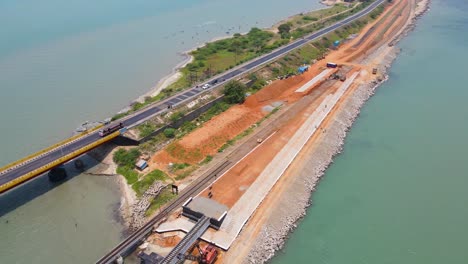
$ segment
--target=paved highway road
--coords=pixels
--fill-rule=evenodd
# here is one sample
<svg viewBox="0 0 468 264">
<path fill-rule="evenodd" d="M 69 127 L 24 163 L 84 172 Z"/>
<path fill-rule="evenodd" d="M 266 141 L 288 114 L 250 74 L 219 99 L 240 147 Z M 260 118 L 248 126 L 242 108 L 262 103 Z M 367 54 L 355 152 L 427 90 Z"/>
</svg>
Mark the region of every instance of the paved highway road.
<svg viewBox="0 0 468 264">
<path fill-rule="evenodd" d="M 301 46 L 353 21 L 369 13 L 376 7 L 386 0 L 377 0 L 362 10 L 351 16 L 331 26 L 327 27 L 285 46 L 279 48 L 269 53 L 237 67 L 231 70 L 216 76 L 209 80 L 208 83 L 218 82 L 208 89 L 215 88 L 232 79 L 238 78 L 241 75 L 253 69 L 266 64 Z M 55 149 L 7 170 L 0 172 L 0 186 L 9 182 L 29 172 L 33 171 L 54 161 L 65 155 L 69 154 L 94 142 L 101 139 L 96 131 L 60 148 Z M 139 111 L 121 120 L 126 127 L 132 127 L 141 123 L 155 115 L 166 112 L 168 105 L 176 106 L 196 97 L 205 91 L 200 87 L 193 87 L 189 89 Z"/>
<path fill-rule="evenodd" d="M 98 264 L 105 264 L 112 263 L 121 255 L 125 254 L 147 235 L 151 232 L 153 225 L 164 218 L 172 210 L 178 207 L 187 197 L 195 195 L 199 192 L 199 185 L 209 181 L 215 175 L 230 168 L 231 165 L 222 164 L 215 172 L 210 173 L 206 176 L 202 175 L 199 179 L 186 188 L 183 193 L 180 194 L 175 201 L 171 202 L 161 213 L 157 215 L 141 228 L 133 233 L 113 249 L 107 254 L 97 261 Z M 386 0 L 378 0 L 354 15 L 343 20 L 327 28 L 321 30 L 291 44 L 280 48 L 272 52 L 253 61 L 247 63 L 241 66 L 214 78 L 209 81 L 223 79 L 229 80 L 236 77 L 251 69 L 266 63 L 274 59 L 283 55 L 291 50 L 301 46 L 308 42 L 324 35 L 365 15 L 372 11 L 376 7 Z M 172 104 L 181 102 L 184 97 L 187 98 L 192 95 L 196 95 L 200 92 L 193 88 L 181 94 L 186 96 L 168 99 L 168 103 Z M 134 118 L 134 121 L 144 119 L 144 111 L 129 119 Z"/>
</svg>

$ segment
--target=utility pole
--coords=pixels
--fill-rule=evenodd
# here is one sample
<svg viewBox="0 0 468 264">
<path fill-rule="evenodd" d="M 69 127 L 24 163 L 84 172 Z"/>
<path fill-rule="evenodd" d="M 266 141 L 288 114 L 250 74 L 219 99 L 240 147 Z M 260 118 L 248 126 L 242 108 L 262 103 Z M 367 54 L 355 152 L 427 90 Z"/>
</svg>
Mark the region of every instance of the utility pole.
<svg viewBox="0 0 468 264">
<path fill-rule="evenodd" d="M 236 45 L 235 52 L 235 65 L 237 65 L 237 58 L 238 48 Z"/>
<path fill-rule="evenodd" d="M 211 76 L 211 65 L 210 63 L 207 69 L 207 77 L 210 78 Z"/>
<path fill-rule="evenodd" d="M 196 72 L 191 71 L 189 76 L 189 80 L 190 84 L 191 85 L 196 82 L 197 82 L 197 72 L 195 71 Z"/>
</svg>

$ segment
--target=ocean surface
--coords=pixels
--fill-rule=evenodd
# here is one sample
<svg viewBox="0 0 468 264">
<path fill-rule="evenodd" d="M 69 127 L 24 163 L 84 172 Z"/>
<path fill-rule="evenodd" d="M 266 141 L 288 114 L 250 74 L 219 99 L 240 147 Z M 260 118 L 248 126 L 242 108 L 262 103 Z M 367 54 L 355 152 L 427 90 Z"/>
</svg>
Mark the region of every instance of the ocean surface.
<svg viewBox="0 0 468 264">
<path fill-rule="evenodd" d="M 419 21 L 415 30 L 399 44 L 402 51 L 390 71 L 390 79 L 377 92 L 363 108 L 360 116 L 347 137 L 343 152 L 328 170 L 312 197 L 312 205 L 298 227 L 291 235 L 285 247 L 271 263 L 307 263 L 326 264 L 360 263 L 417 264 L 467 263 L 468 259 L 468 190 L 468 137 L 468 73 L 466 65 L 468 57 L 468 2 L 464 0 L 433 0 L 430 11 Z"/>
<path fill-rule="evenodd" d="M 3 126 L 1 139 L 0 166 L 13 161 L 70 135 L 73 130 L 85 121 L 102 120 L 111 116 L 154 87 L 159 79 L 169 74 L 174 67 L 183 60 L 180 54 L 216 37 L 221 37 L 238 32 L 246 32 L 252 27 L 268 27 L 280 19 L 297 13 L 322 7 L 316 0 L 298 0 L 291 4 L 280 0 L 235 1 L 221 0 L 179 0 L 171 1 L 161 0 L 117 1 L 105 0 L 101 1 L 13 0 L 1 0 L 0 5 L 0 87 L 2 95 L 0 99 L 0 122 Z"/>
<path fill-rule="evenodd" d="M 179 54 L 214 38 L 226 36 L 238 32 L 246 32 L 252 27 L 267 27 L 284 18 L 298 13 L 323 7 L 315 0 L 298 0 L 291 2 L 280 0 L 233 1 L 223 0 L 158 0 L 116 1 L 0 0 L 0 122 L 1 126 L 0 149 L 0 167 L 72 135 L 74 129 L 85 121 L 102 120 L 115 114 L 141 95 L 145 94 L 164 76 L 170 73 L 175 66 L 183 60 Z M 92 263 L 122 239 L 123 225 L 116 220 L 120 197 L 117 184 L 113 178 L 82 175 L 69 166 L 70 180 L 58 185 L 50 184 L 44 176 L 0 197 L 0 263 Z M 85 163 L 89 166 L 98 166 L 90 159 L 85 157 Z"/>
</svg>

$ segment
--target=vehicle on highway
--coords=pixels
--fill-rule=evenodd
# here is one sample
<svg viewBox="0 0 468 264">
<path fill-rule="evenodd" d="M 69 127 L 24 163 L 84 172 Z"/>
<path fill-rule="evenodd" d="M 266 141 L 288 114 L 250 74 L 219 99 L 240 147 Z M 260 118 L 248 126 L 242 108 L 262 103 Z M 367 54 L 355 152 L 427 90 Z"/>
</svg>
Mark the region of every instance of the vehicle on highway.
<svg viewBox="0 0 468 264">
<path fill-rule="evenodd" d="M 99 136 L 102 137 L 106 136 L 124 127 L 122 122 L 119 123 L 114 125 L 113 125 L 109 127 L 103 129 L 99 131 Z"/>
<path fill-rule="evenodd" d="M 7 168 L 0 171 L 0 194 L 33 178 L 41 175 L 46 165 L 51 163 L 51 161 L 59 163 L 61 157 L 70 154 L 75 153 L 78 148 L 78 153 L 86 152 L 85 148 L 91 144 L 104 142 L 104 134 L 114 132 L 107 132 L 111 124 L 101 131 L 103 135 L 99 137 L 100 133 L 88 133 L 75 140 L 71 146 L 62 148 L 63 153 L 52 151 L 39 155 L 35 155 L 34 159 L 29 159 L 16 166 L 10 164 Z M 265 65 L 289 52 L 306 44 L 310 41 L 312 41 L 352 22 L 367 14 L 387 0 L 376 0 L 371 4 L 347 18 L 328 27 L 319 30 L 305 37 L 305 39 L 299 39 L 248 62 L 244 63 L 241 67 L 233 69 L 215 77 L 222 82 L 234 79 L 263 65 Z M 171 96 L 163 101 L 137 111 L 132 115 L 125 119 L 126 126 L 132 126 L 141 122 L 157 114 L 160 114 L 167 110 L 167 104 L 175 105 L 186 99 L 191 98 L 206 92 L 205 90 L 209 85 L 201 91 L 198 89 L 191 89 Z M 113 259 L 118 255 L 110 254 L 103 259 Z M 119 251 L 119 254 L 123 252 Z"/>
<path fill-rule="evenodd" d="M 206 85 L 205 83 L 202 87 L 202 89 L 206 89 L 210 87 L 211 85 L 207 83 Z"/>
</svg>

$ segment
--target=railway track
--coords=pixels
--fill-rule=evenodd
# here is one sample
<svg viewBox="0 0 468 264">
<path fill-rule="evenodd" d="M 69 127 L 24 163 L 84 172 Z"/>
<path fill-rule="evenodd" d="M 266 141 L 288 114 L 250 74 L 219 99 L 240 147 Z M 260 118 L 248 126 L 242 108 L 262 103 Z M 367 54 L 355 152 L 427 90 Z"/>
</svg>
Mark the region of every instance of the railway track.
<svg viewBox="0 0 468 264">
<path fill-rule="evenodd" d="M 171 251 L 164 259 L 160 264 L 175 264 L 184 260 L 184 254 L 188 249 L 206 230 L 209 227 L 210 223 L 209 224 L 210 219 L 209 217 L 203 216 L 196 224 L 186 235 Z"/>
<path fill-rule="evenodd" d="M 172 211 L 183 204 L 187 199 L 203 190 L 205 185 L 211 180 L 216 178 L 219 175 L 227 168 L 232 166 L 232 161 L 227 160 L 218 164 L 219 165 L 209 173 L 204 175 L 197 180 L 185 189 L 181 193 L 175 200 L 168 205 L 157 215 L 141 228 L 133 233 L 103 257 L 95 263 L 100 264 L 106 264 L 114 262 L 120 256 L 124 256 L 130 252 L 137 245 L 145 239 L 147 235 L 151 233 L 155 224 L 162 220 Z M 345 19 L 330 26 L 313 33 L 305 37 L 285 46 L 279 48 L 270 53 L 260 57 L 253 61 L 242 65 L 217 77 L 212 78 L 223 78 L 227 81 L 253 69 L 257 67 L 265 64 L 289 52 L 306 44 L 310 41 L 314 40 L 347 24 L 368 14 L 378 6 L 384 2 L 384 0 L 375 0 L 373 3 L 357 13 Z M 144 111 L 126 119 L 125 122 L 134 123 L 138 120 L 142 120 L 144 115 L 149 116 L 159 111 L 158 105 L 153 108 L 150 107 Z M 182 99 L 176 100 L 175 97 L 162 102 L 161 104 L 168 103 L 172 105 L 181 103 Z M 191 93 L 194 89 L 189 89 L 186 93 Z M 274 121 L 270 129 L 274 128 Z M 235 159 L 232 155 L 230 158 Z M 280 116 L 280 120 L 284 116 Z"/>
<path fill-rule="evenodd" d="M 96 262 L 98 264 L 107 264 L 112 263 L 117 260 L 120 256 L 124 257 L 148 236 L 152 231 L 155 224 L 167 217 L 170 212 L 179 207 L 189 198 L 203 190 L 205 186 L 213 179 L 229 167 L 232 163 L 231 161 L 227 160 L 222 162 L 211 171 L 184 189 L 178 197 L 173 201 L 161 210 L 162 211 L 149 221 L 141 228 L 133 233 L 108 253 Z"/>
</svg>

